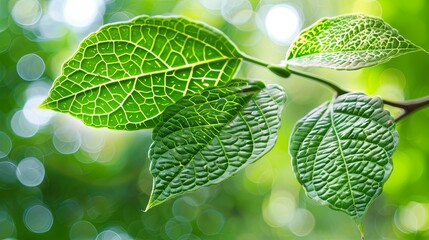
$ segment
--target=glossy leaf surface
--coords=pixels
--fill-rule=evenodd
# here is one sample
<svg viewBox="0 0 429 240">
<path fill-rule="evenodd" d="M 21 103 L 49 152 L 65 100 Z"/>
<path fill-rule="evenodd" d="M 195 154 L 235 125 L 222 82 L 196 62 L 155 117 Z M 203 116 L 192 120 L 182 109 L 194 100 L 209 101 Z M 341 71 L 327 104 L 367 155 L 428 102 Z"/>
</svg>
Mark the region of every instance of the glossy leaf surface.
<svg viewBox="0 0 429 240">
<path fill-rule="evenodd" d="M 295 174 L 298 180 L 304 187 L 308 196 L 322 204 L 344 212 L 351 216 L 357 223 L 361 224 L 368 207 L 382 191 L 382 187 L 390 175 L 392 168 L 391 158 L 398 143 L 398 134 L 395 128 L 394 120 L 387 111 L 383 109 L 383 104 L 381 98 L 372 98 L 360 93 L 350 93 L 341 96 L 316 108 L 297 123 L 293 132 L 290 142 L 290 151 Z"/>
<path fill-rule="evenodd" d="M 195 93 L 212 86 L 223 85 L 231 79 L 242 61 L 240 53 L 227 37 L 217 30 L 204 24 L 179 17 L 152 17 L 142 16 L 126 22 L 107 25 L 83 40 L 78 50 L 63 66 L 63 74 L 56 79 L 48 97 L 41 106 L 60 112 L 67 113 L 80 119 L 86 124 L 92 126 L 131 130 L 154 127 L 160 119 L 159 117 L 166 107 L 174 103 L 185 95 Z"/>
<path fill-rule="evenodd" d="M 344 70 L 352 70 L 371 66 L 385 62 L 395 57 L 408 53 L 423 50 L 400 35 L 398 31 L 385 22 L 381 18 L 360 14 L 353 14 L 351 15 L 344 15 L 331 18 L 323 18 L 308 28 L 302 31 L 289 50 L 286 59 L 286 63 L 293 66 L 312 67 L 323 67 Z"/>
<path fill-rule="evenodd" d="M 277 138 L 277 133 L 280 126 L 280 115 L 285 99 L 285 94 L 282 88 L 276 85 L 269 85 L 265 88 L 263 82 L 250 82 L 243 80 L 233 80 L 225 87 L 207 89 L 198 94 L 187 96 L 167 108 L 163 115 L 162 121 L 153 131 L 154 142 L 150 148 L 151 172 L 154 177 L 154 184 L 151 197 L 147 209 L 148 209 L 181 194 L 221 182 L 231 176 L 244 167 L 260 158 L 272 148 Z"/>
</svg>

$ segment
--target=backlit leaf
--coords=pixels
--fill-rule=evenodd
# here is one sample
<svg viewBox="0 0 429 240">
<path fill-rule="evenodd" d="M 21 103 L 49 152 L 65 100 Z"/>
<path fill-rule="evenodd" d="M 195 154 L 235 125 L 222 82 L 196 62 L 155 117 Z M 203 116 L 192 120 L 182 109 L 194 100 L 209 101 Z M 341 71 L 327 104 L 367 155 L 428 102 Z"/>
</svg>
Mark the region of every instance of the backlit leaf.
<svg viewBox="0 0 429 240">
<path fill-rule="evenodd" d="M 163 114 L 162 122 L 153 131 L 154 142 L 150 148 L 151 172 L 154 177 L 154 181 L 152 193 L 147 209 L 157 205 L 174 197 L 200 188 L 218 183 L 228 178 L 247 165 L 257 160 L 272 148 L 277 138 L 277 133 L 280 126 L 280 115 L 285 99 L 285 94 L 281 87 L 274 85 L 269 85 L 265 88 L 263 82 L 249 82 L 245 80 L 233 80 L 226 87 L 207 89 L 198 94 L 184 97 L 175 104 L 168 107 Z"/>
<path fill-rule="evenodd" d="M 360 225 L 369 206 L 382 191 L 382 186 L 388 178 L 392 170 L 391 158 L 398 142 L 398 134 L 395 128 L 394 120 L 384 108 L 381 98 L 372 98 L 360 93 L 348 93 L 320 106 L 301 119 L 296 125 L 291 138 L 290 149 L 295 174 L 298 180 L 304 187 L 308 196 L 323 205 L 327 205 L 333 209 L 343 211 L 349 215 Z"/>
<path fill-rule="evenodd" d="M 350 15 L 344 15 L 331 18 L 323 18 L 308 28 L 302 31 L 289 50 L 286 59 L 286 63 L 290 65 L 308 67 L 323 67 L 336 69 L 351 70 L 370 66 L 385 62 L 395 57 L 412 52 L 421 51 L 422 49 L 400 35 L 398 31 L 379 18 L 362 14 L 354 14 Z"/>
<path fill-rule="evenodd" d="M 242 61 L 240 53 L 226 36 L 217 30 L 204 24 L 179 17 L 152 17 L 142 16 L 126 22 L 107 25 L 83 40 L 75 55 L 63 65 L 63 74 L 56 79 L 48 97 L 43 103 L 42 107 L 69 114 L 80 119 L 89 126 L 131 130 L 154 127 L 159 120 L 160 115 L 168 105 L 172 104 L 187 94 L 191 94 L 212 86 L 222 85 L 231 79 Z"/>
</svg>

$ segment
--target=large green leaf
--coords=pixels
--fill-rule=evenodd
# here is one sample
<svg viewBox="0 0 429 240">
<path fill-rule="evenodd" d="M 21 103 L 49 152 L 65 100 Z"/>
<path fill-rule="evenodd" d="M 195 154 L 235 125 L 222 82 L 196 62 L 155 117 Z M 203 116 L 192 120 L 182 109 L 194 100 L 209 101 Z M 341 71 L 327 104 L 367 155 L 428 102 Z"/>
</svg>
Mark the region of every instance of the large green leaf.
<svg viewBox="0 0 429 240">
<path fill-rule="evenodd" d="M 265 88 L 263 82 L 250 82 L 243 80 L 234 80 L 222 88 L 212 88 L 191 96 L 184 97 L 175 104 L 168 107 L 163 114 L 163 118 L 160 124 L 154 129 L 153 136 L 154 142 L 150 148 L 151 172 L 154 177 L 153 189 L 147 209 L 148 209 L 181 194 L 220 182 L 231 176 L 244 167 L 258 159 L 272 148 L 277 138 L 277 133 L 280 126 L 280 113 L 285 100 L 285 94 L 282 88 L 276 85 L 269 85 Z"/>
<path fill-rule="evenodd" d="M 160 115 L 168 105 L 172 104 L 187 94 L 198 92 L 205 88 L 224 84 L 232 78 L 242 60 L 241 54 L 229 39 L 223 34 L 217 30 L 204 24 L 179 17 L 152 17 L 142 16 L 128 22 L 106 25 L 83 41 L 74 56 L 63 65 L 63 74 L 56 79 L 48 97 L 41 106 L 58 111 L 70 114 L 82 120 L 85 124 L 96 127 L 106 127 L 114 129 L 125 129 L 130 130 L 154 127 L 159 120 Z"/>
<path fill-rule="evenodd" d="M 351 70 L 366 67 L 385 62 L 395 57 L 408 53 L 423 50 L 400 35 L 398 31 L 379 18 L 362 14 L 354 14 L 352 15 L 344 15 L 331 18 L 323 18 L 308 28 L 302 31 L 289 50 L 286 59 L 286 63 L 290 65 L 309 67 L 323 67 L 336 69 Z"/>
<path fill-rule="evenodd" d="M 369 206 L 382 191 L 382 187 L 392 171 L 391 157 L 398 142 L 398 134 L 395 128 L 394 120 L 384 108 L 381 98 L 372 98 L 360 93 L 350 93 L 341 96 L 316 108 L 297 123 L 293 132 L 290 143 L 290 152 L 292 156 L 292 163 L 296 177 L 304 187 L 309 197 L 324 205 L 329 205 L 332 209 L 343 211 L 352 217 L 360 225 Z"/>
</svg>

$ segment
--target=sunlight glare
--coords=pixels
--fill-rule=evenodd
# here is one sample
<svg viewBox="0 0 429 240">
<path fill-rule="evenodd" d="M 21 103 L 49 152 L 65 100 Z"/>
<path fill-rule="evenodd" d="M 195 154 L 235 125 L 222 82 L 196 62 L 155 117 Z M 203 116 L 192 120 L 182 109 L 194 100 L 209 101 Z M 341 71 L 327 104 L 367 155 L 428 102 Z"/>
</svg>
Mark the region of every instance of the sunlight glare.
<svg viewBox="0 0 429 240">
<path fill-rule="evenodd" d="M 265 18 L 265 27 L 268 34 L 271 39 L 277 43 L 283 45 L 290 44 L 294 39 L 301 29 L 302 25 L 302 20 L 300 15 L 297 10 L 293 7 L 289 5 L 285 4 L 278 4 L 280 5 L 275 5 L 270 8 Z"/>
<path fill-rule="evenodd" d="M 72 26 L 79 28 L 82 28 L 90 26 L 96 20 L 98 16 L 104 13 L 104 2 L 101 0 L 68 0 L 65 4 L 63 12 L 65 21 Z"/>
</svg>

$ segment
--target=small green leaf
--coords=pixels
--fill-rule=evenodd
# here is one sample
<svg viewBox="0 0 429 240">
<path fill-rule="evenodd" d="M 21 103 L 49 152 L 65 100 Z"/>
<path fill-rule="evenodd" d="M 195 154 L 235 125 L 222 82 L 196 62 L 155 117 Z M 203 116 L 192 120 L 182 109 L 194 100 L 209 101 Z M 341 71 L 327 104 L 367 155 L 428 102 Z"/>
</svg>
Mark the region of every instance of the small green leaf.
<svg viewBox="0 0 429 240">
<path fill-rule="evenodd" d="M 381 18 L 360 14 L 353 14 L 351 15 L 344 15 L 331 18 L 323 18 L 308 28 L 302 31 L 289 50 L 286 59 L 286 63 L 290 65 L 308 67 L 323 67 L 344 70 L 352 70 L 371 66 L 385 62 L 393 58 L 404 54 L 424 50 L 400 35 L 398 31 L 385 22 Z"/>
<path fill-rule="evenodd" d="M 59 112 L 67 113 L 80 119 L 89 126 L 131 130 L 154 127 L 160 119 L 160 115 L 168 105 L 172 104 L 187 94 L 191 94 L 212 86 L 223 85 L 233 77 L 242 60 L 241 55 L 233 43 L 223 34 L 217 30 L 204 24 L 179 17 L 152 17 L 142 16 L 126 22 L 107 25 L 83 40 L 75 55 L 63 65 L 63 74 L 56 79 L 47 99 L 43 102 L 42 106 Z"/>
<path fill-rule="evenodd" d="M 292 158 L 292 163 L 296 177 L 305 189 L 308 196 L 323 205 L 327 205 L 333 209 L 345 212 L 355 220 L 359 227 L 362 223 L 366 212 L 370 205 L 382 191 L 382 187 L 390 175 L 392 168 L 391 158 L 398 143 L 398 134 L 395 128 L 394 120 L 387 111 L 383 109 L 383 101 L 379 98 L 372 98 L 360 93 L 349 93 L 341 96 L 316 108 L 297 123 L 292 134 L 290 145 L 290 151 Z"/>
<path fill-rule="evenodd" d="M 272 148 L 277 138 L 277 133 L 280 126 L 280 113 L 285 100 L 285 94 L 281 87 L 274 85 L 269 85 L 265 88 L 263 82 L 249 82 L 245 80 L 233 80 L 225 87 L 207 89 L 198 94 L 184 97 L 175 104 L 168 107 L 163 114 L 163 119 L 153 132 L 154 142 L 151 147 L 149 153 L 151 164 L 150 170 L 154 178 L 152 193 L 147 208 L 148 209 L 184 193 L 197 190 L 202 187 L 218 183 L 228 178 L 247 165 L 257 160 Z"/>
</svg>

